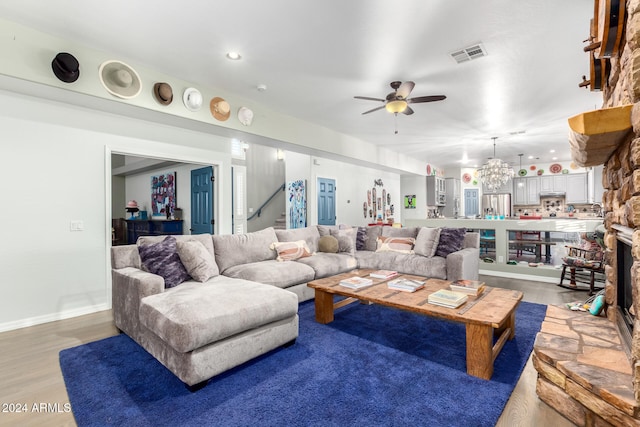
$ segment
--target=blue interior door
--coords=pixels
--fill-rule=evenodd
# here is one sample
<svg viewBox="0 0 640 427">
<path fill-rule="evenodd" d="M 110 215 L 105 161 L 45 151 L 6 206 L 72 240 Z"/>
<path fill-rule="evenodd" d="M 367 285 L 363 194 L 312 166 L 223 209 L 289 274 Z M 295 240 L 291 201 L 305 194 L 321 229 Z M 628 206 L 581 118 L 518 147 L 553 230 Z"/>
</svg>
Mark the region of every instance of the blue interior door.
<svg viewBox="0 0 640 427">
<path fill-rule="evenodd" d="M 208 166 L 203 168 L 197 169 L 191 171 L 191 226 L 190 228 L 191 234 L 213 234 L 214 227 L 213 208 L 213 185 L 214 179 L 212 166 Z"/>
<path fill-rule="evenodd" d="M 323 178 L 318 178 L 318 225 L 335 225 L 336 216 L 335 205 L 335 180 Z"/>
<path fill-rule="evenodd" d="M 479 210 L 478 189 L 464 189 L 465 216 L 474 216 L 479 214 Z"/>
</svg>

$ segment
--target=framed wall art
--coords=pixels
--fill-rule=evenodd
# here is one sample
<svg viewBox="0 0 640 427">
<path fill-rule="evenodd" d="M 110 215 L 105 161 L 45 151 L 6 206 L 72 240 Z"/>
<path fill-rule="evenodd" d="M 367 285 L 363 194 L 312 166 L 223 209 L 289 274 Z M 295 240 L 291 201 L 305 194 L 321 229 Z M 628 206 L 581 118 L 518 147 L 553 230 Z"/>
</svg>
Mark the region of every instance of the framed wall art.
<svg viewBox="0 0 640 427">
<path fill-rule="evenodd" d="M 160 217 L 159 216 L 170 218 L 176 206 L 176 171 L 172 172 L 168 172 L 158 175 L 151 176 L 151 198 L 152 216 Z"/>
</svg>

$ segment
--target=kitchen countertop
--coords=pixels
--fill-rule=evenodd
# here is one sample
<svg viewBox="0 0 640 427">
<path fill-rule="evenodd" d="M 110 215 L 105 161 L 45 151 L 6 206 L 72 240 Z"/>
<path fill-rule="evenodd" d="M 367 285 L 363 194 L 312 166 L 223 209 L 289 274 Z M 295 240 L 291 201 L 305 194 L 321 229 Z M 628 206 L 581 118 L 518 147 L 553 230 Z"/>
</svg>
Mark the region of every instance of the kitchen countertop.
<svg viewBox="0 0 640 427">
<path fill-rule="evenodd" d="M 513 230 L 557 231 L 562 232 L 587 232 L 594 231 L 596 227 L 603 223 L 603 218 L 594 217 L 586 218 L 558 218 L 544 217 L 540 219 L 525 219 L 513 218 L 501 220 L 476 219 L 460 218 L 459 219 L 449 218 L 410 219 L 403 221 L 403 226 L 452 227 L 457 228 L 464 227 L 470 229 L 478 229 Z"/>
</svg>

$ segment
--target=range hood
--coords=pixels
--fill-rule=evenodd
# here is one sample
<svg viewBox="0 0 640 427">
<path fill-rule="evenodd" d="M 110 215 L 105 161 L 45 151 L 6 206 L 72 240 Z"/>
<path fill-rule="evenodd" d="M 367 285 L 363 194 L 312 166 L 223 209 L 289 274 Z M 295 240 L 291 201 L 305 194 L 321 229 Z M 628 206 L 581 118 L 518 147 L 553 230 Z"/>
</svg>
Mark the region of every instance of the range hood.
<svg viewBox="0 0 640 427">
<path fill-rule="evenodd" d="M 540 197 L 565 197 L 566 193 L 561 191 L 542 191 L 544 192 L 540 192 Z"/>
</svg>

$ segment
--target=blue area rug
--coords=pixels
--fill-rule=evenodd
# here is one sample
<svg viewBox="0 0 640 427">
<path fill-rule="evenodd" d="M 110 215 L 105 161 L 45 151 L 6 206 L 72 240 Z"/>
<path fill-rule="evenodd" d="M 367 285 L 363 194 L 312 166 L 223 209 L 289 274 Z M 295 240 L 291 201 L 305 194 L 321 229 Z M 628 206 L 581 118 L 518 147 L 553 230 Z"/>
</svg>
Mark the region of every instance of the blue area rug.
<svg viewBox="0 0 640 427">
<path fill-rule="evenodd" d="M 507 342 L 495 363 L 494 374 L 490 382 L 467 375 L 465 365 L 465 329 L 462 325 L 374 305 L 353 304 L 337 311 L 335 321 L 327 325 L 315 323 L 313 302 L 300 304 L 300 336 L 293 346 L 276 350 L 212 379 L 206 387 L 191 394 L 180 380 L 124 334 L 62 351 L 60 361 L 74 416 L 79 426 L 373 426 L 377 425 L 494 426 L 516 384 L 531 351 L 547 306 L 523 302 L 516 312 L 516 339 Z"/>
</svg>

